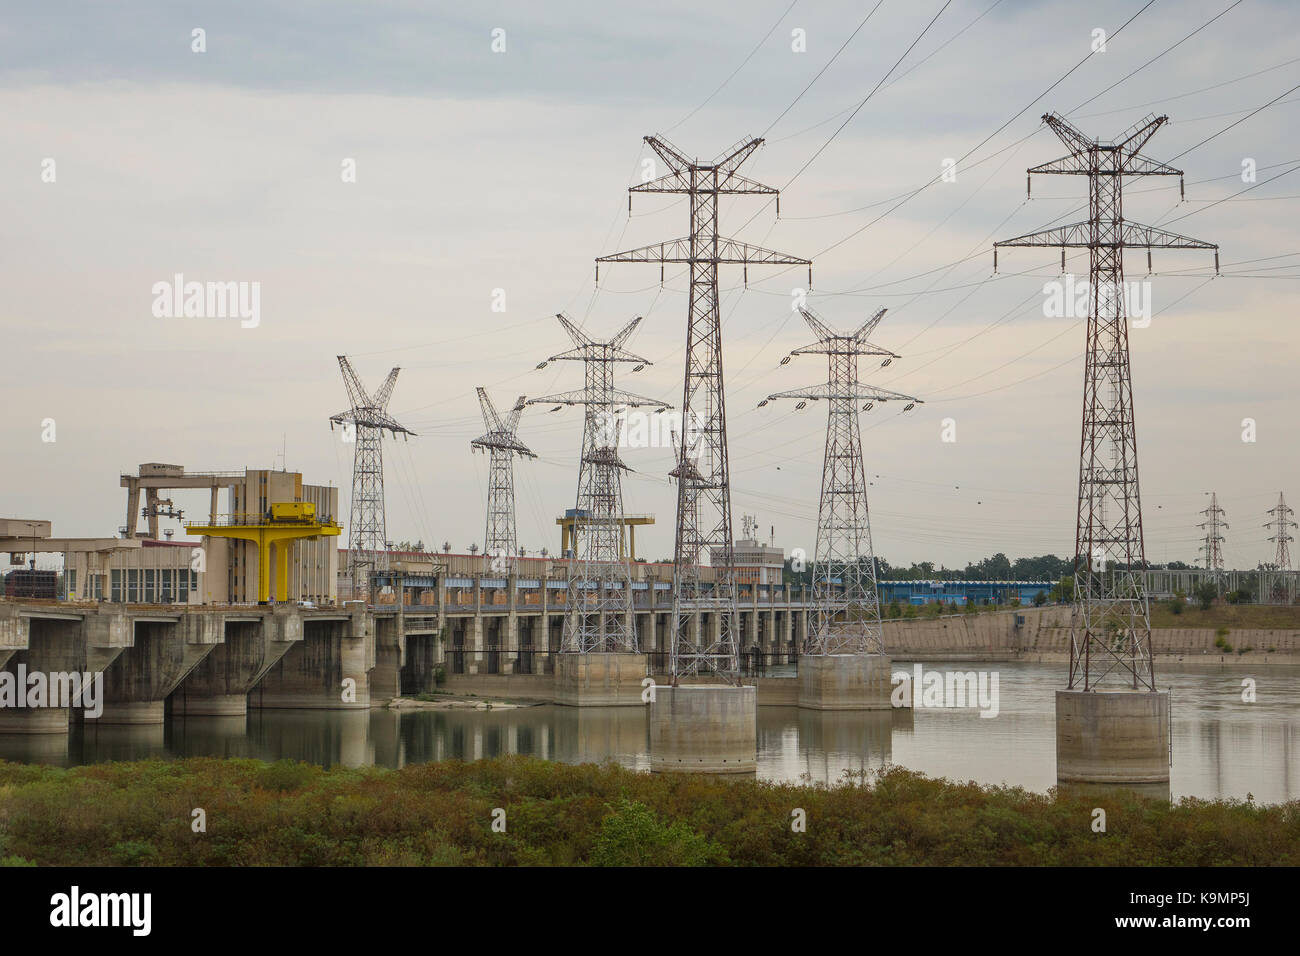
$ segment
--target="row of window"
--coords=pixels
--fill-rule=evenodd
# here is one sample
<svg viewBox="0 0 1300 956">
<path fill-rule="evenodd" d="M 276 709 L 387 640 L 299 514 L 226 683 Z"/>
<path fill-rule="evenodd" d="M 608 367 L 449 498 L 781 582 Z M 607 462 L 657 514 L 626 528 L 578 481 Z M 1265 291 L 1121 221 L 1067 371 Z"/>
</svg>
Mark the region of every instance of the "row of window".
<svg viewBox="0 0 1300 956">
<path fill-rule="evenodd" d="M 111 569 L 110 600 L 114 602 L 141 603 L 187 603 L 190 591 L 198 591 L 198 573 L 191 568 L 176 569 Z"/>
</svg>

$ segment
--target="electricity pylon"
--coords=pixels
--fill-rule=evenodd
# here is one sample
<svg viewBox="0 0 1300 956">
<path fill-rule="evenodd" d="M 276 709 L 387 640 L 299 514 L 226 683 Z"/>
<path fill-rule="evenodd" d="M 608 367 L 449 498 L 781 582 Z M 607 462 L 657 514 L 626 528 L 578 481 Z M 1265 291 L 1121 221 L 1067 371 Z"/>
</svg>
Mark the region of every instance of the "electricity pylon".
<svg viewBox="0 0 1300 956">
<path fill-rule="evenodd" d="M 639 407 L 668 408 L 667 404 L 614 388 L 615 363 L 652 364 L 622 347 L 642 320 L 636 317 L 607 342 L 597 341 L 577 327 L 565 314 L 556 315 L 575 347 L 550 357 L 538 367 L 553 361 L 583 361 L 585 369 L 585 388 L 531 399 L 527 404 L 585 405 L 583 436 L 572 537 L 573 556 L 570 563 L 561 651 L 582 654 L 603 651 L 637 652 L 629 558 L 622 545 L 625 524 L 621 480 L 623 470 L 630 470 L 619 455 L 622 409 Z"/>
<path fill-rule="evenodd" d="M 1284 495 L 1280 491 L 1278 504 L 1267 512 L 1274 518 L 1264 526 L 1275 532 L 1268 540 L 1276 545 L 1273 571 L 1291 571 L 1291 561 L 1289 553 L 1289 543 L 1295 539 L 1289 534 L 1289 529 L 1297 527 L 1297 523 L 1290 518 L 1294 510 L 1286 505 Z"/>
<path fill-rule="evenodd" d="M 1198 550 L 1204 552 L 1206 569 L 1212 573 L 1212 578 L 1216 584 L 1221 587 L 1221 580 L 1224 569 L 1222 546 L 1225 539 L 1221 532 L 1229 527 L 1223 519 L 1225 511 L 1217 505 L 1217 495 L 1212 492 L 1210 506 L 1199 513 L 1207 516 L 1207 520 L 1200 523 L 1199 527 L 1205 531 L 1204 543 Z"/>
<path fill-rule="evenodd" d="M 525 404 L 525 396 L 520 395 L 504 421 L 498 414 L 484 388 L 476 389 L 487 432 L 471 442 L 471 448 L 482 450 L 490 455 L 484 552 L 491 560 L 493 573 L 504 573 L 517 555 L 516 513 L 513 474 L 513 460 L 515 455 L 528 458 L 538 457 L 517 438 L 518 423 Z"/>
<path fill-rule="evenodd" d="M 1142 155 L 1140 150 L 1168 118 L 1149 116 L 1109 143 L 1091 139 L 1055 113 L 1041 118 L 1071 151 L 1066 156 L 1033 168 L 1027 172 L 1087 176 L 1089 187 L 1089 219 L 994 243 L 994 271 L 999 246 L 1047 246 L 1069 248 L 1089 250 L 1089 297 L 1075 553 L 1074 591 L 1068 688 L 1086 691 L 1121 684 L 1154 692 L 1156 688 L 1151 656 L 1149 603 L 1140 575 L 1146 565 L 1140 501 L 1123 265 L 1124 249 L 1145 248 L 1149 259 L 1151 248 L 1213 249 L 1218 271 L 1218 246 L 1124 218 L 1122 193 L 1125 176 L 1181 176 L 1182 171 Z"/>
<path fill-rule="evenodd" d="M 352 429 L 355 442 L 351 510 L 348 533 L 349 567 L 353 597 L 363 593 L 369 595 L 371 574 L 387 570 L 388 543 L 386 537 L 382 443 L 383 434 L 414 436 L 414 432 L 401 425 L 386 411 L 400 368 L 394 367 L 373 397 L 368 394 L 346 356 L 340 355 L 338 359 L 351 408 L 330 417 L 331 431 L 336 423 Z"/>
<path fill-rule="evenodd" d="M 881 309 L 849 335 L 839 335 L 809 309 L 799 310 L 817 337 L 816 343 L 793 350 L 789 355 L 826 354 L 830 371 L 825 384 L 770 394 L 759 407 L 777 399 L 826 400 L 829 407 L 813 572 L 814 626 L 807 631 L 803 655 L 885 654 L 871 535 L 858 406 L 862 402 L 907 401 L 906 411 L 921 399 L 863 384 L 859 379 L 859 356 L 884 356 L 887 363 L 900 356 L 868 340 L 887 310 Z"/>
<path fill-rule="evenodd" d="M 685 237 L 597 258 L 597 280 L 601 262 L 637 262 L 661 264 L 678 263 L 689 266 L 690 277 L 683 399 L 681 405 L 683 430 L 672 475 L 677 480 L 678 494 L 674 548 L 673 624 L 670 651 L 672 681 L 705 671 L 730 684 L 739 684 L 738 624 L 722 362 L 718 277 L 719 264 L 742 264 L 746 281 L 748 265 L 806 265 L 811 276 L 811 261 L 718 236 L 718 196 L 723 195 L 761 195 L 778 197 L 778 190 L 743 177 L 736 171 L 764 141 L 760 138 L 746 139 L 713 162 L 693 161 L 661 137 L 645 137 L 646 142 L 669 170 L 664 176 L 629 188 L 629 207 L 633 193 L 683 194 L 689 197 L 689 234 Z M 702 567 L 710 559 L 714 578 L 710 588 L 705 585 Z M 692 638 L 691 618 L 700 621 L 698 642 Z M 704 628 L 703 614 L 714 614 L 715 627 Z"/>
</svg>

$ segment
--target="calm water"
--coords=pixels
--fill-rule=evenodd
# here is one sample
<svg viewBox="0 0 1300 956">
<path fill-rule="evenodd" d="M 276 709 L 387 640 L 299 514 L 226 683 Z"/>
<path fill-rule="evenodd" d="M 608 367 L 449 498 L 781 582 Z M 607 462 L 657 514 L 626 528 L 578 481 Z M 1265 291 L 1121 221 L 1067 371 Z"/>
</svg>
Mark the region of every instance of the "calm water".
<svg viewBox="0 0 1300 956">
<path fill-rule="evenodd" d="M 164 756 L 244 756 L 265 759 L 293 758 L 323 764 L 398 766 L 447 758 L 477 759 L 515 752 L 570 762 L 614 760 L 632 769 L 648 770 L 646 713 L 642 708 L 576 709 L 548 705 L 496 711 L 250 711 L 248 718 L 178 718 L 156 729 L 88 725 L 63 738 L 0 736 L 0 758 L 70 764 Z M 1001 711 L 995 719 L 981 718 L 977 709 L 899 711 L 877 714 L 827 714 L 781 707 L 758 708 L 758 776 L 772 781 L 835 781 L 845 773 L 894 763 L 932 775 L 1045 790 L 1055 783 L 1054 692 L 1063 685 L 1064 664 L 924 664 L 926 670 L 997 670 Z M 1300 798 L 1300 671 L 1261 668 L 1256 672 L 1161 673 L 1160 682 L 1172 695 L 1174 757 L 1171 784 L 1172 796 L 1237 797 L 1272 803 Z M 1257 703 L 1241 702 L 1241 679 L 1249 675 L 1257 681 Z M 912 668 L 900 660 L 895 669 Z"/>
</svg>

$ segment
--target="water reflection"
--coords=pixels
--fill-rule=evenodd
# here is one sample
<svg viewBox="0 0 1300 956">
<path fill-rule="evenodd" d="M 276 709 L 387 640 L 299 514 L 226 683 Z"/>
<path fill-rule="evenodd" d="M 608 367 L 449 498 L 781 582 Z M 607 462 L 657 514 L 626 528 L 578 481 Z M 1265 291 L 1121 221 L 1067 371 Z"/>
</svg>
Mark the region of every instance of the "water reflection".
<svg viewBox="0 0 1300 956">
<path fill-rule="evenodd" d="M 431 711 L 324 711 L 254 710 L 246 717 L 176 717 L 159 727 L 108 726 L 84 721 L 65 735 L 0 735 L 0 759 L 61 765 L 156 757 L 210 756 L 305 760 L 325 766 L 396 766 L 452 758 L 471 760 L 515 753 L 568 762 L 614 761 L 636 771 L 649 769 L 646 712 L 640 708 L 567 708 L 548 705 L 514 709 Z M 937 776 L 1045 790 L 1055 785 L 1054 693 L 1062 684 L 1062 667 L 1043 664 L 926 664 L 926 669 L 996 669 L 1000 676 L 1000 713 L 995 719 L 981 718 L 978 710 L 927 709 L 873 713 L 817 712 L 788 707 L 760 707 L 757 714 L 758 776 L 767 780 L 832 782 L 893 763 Z M 1272 666 L 1252 676 L 1239 671 L 1203 670 L 1162 674 L 1160 684 L 1171 692 L 1174 757 L 1170 790 L 1174 796 L 1253 798 L 1270 803 L 1300 798 L 1300 673 Z M 1256 702 L 1242 701 L 1242 679 L 1248 675 L 1256 681 Z"/>
</svg>

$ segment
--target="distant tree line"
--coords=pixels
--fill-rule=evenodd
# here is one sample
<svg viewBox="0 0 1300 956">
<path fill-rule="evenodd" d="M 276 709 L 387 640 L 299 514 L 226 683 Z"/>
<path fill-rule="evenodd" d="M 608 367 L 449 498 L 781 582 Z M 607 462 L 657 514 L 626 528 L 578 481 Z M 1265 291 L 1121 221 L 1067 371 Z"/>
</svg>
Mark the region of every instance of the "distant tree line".
<svg viewBox="0 0 1300 956">
<path fill-rule="evenodd" d="M 1000 552 L 974 563 L 968 563 L 963 569 L 951 568 L 928 561 L 916 562 L 908 566 L 890 564 L 885 558 L 878 556 L 874 559 L 877 580 L 890 580 L 997 581 L 1002 580 L 1039 581 L 1062 581 L 1073 576 L 1074 559 L 1048 555 L 1011 559 Z M 812 584 L 812 563 L 808 562 L 801 570 L 795 570 L 793 559 L 786 558 L 784 579 L 787 584 Z M 1190 570 L 1193 566 L 1176 561 L 1164 565 L 1148 564 L 1150 569 Z M 1107 569 L 1119 567 L 1111 562 Z"/>
</svg>

